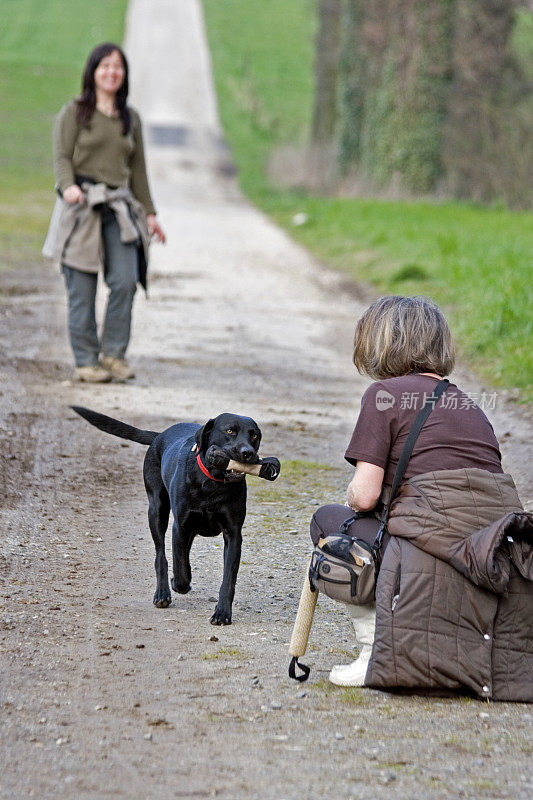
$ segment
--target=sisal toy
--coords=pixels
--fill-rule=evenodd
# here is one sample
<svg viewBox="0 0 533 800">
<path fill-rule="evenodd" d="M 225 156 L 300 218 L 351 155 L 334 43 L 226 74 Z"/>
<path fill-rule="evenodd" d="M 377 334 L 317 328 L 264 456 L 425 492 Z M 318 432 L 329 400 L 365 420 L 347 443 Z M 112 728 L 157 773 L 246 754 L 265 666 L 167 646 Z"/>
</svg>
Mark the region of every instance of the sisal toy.
<svg viewBox="0 0 533 800">
<path fill-rule="evenodd" d="M 213 444 L 206 452 L 206 461 L 210 466 L 230 472 L 253 475 L 270 481 L 274 481 L 278 477 L 281 467 L 279 460 L 274 457 L 267 457 L 259 460 L 255 463 L 246 463 L 233 460 L 229 456 L 223 449 Z"/>
<path fill-rule="evenodd" d="M 306 681 L 309 675 L 310 671 L 309 667 L 299 662 L 297 659 L 305 654 L 318 596 L 318 590 L 313 590 L 310 583 L 309 576 L 310 563 L 306 568 L 300 601 L 294 625 L 289 647 L 289 652 L 292 657 L 289 668 L 289 676 L 294 679 L 300 682 Z M 296 669 L 297 665 L 302 671 L 302 674 L 296 676 Z"/>
</svg>

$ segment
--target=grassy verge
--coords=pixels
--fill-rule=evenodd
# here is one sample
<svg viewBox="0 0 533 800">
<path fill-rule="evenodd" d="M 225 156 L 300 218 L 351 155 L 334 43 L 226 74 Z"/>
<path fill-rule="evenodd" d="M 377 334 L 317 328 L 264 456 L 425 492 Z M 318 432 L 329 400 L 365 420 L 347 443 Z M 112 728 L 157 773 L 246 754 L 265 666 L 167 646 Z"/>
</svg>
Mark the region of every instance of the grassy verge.
<svg viewBox="0 0 533 800">
<path fill-rule="evenodd" d="M 264 165 L 273 146 L 277 144 L 304 142 L 308 126 L 313 82 L 312 72 L 313 42 L 316 22 L 314 0 L 271 0 L 267 2 L 240 0 L 204 0 L 209 41 L 213 59 L 217 94 L 222 122 L 240 172 L 240 179 L 243 190 L 256 200 L 261 196 L 266 201 L 271 194 L 264 178 Z"/>
<path fill-rule="evenodd" d="M 0 189 L 0 269 L 23 267 L 41 263 L 40 253 L 53 201 L 53 186 L 51 136 L 54 115 L 67 100 L 79 92 L 82 68 L 89 51 L 98 42 L 108 39 L 122 41 L 126 0 L 93 0 L 89 3 L 79 0 L 3 0 L 0 38 L 0 167 L 2 178 Z"/>
<path fill-rule="evenodd" d="M 375 293 L 424 294 L 432 297 L 445 308 L 457 338 L 463 360 L 493 385 L 518 388 L 520 401 L 533 401 L 533 283 L 531 275 L 533 244 L 533 214 L 456 203 L 390 202 L 351 198 L 333 199 L 275 189 L 265 177 L 265 164 L 272 149 L 287 143 L 304 144 L 309 126 L 312 98 L 312 65 L 315 25 L 315 3 L 310 0 L 271 0 L 267 5 L 257 0 L 203 0 L 212 54 L 221 118 L 239 170 L 243 191 L 301 242 L 329 264 L 346 272 L 353 280 L 374 286 Z M 524 58 L 533 58 L 533 31 L 525 15 L 515 38 Z M 308 217 L 305 225 L 293 226 L 293 216 L 300 211 Z"/>
</svg>

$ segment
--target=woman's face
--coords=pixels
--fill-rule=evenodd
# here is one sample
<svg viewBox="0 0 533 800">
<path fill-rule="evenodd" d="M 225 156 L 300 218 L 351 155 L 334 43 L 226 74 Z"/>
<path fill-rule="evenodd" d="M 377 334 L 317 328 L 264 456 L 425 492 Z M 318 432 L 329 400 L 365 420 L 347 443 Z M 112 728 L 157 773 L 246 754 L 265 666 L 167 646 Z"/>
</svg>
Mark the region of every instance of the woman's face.
<svg viewBox="0 0 533 800">
<path fill-rule="evenodd" d="M 110 94 L 116 94 L 122 85 L 125 77 L 125 71 L 121 56 L 119 52 L 116 50 L 101 59 L 94 73 L 94 81 L 97 90 Z"/>
</svg>

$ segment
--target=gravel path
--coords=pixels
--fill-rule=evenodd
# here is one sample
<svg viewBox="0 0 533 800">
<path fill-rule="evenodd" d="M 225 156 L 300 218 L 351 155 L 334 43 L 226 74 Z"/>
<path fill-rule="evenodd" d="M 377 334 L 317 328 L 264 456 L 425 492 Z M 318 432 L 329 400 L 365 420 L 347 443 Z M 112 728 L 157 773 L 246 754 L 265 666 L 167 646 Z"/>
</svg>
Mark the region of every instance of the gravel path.
<svg viewBox="0 0 533 800">
<path fill-rule="evenodd" d="M 320 601 L 307 654 L 312 679 L 303 687 L 289 682 L 287 650 L 308 552 L 307 523 L 316 504 L 341 499 L 351 471 L 341 458 L 365 384 L 350 365 L 351 328 L 362 306 L 343 280 L 316 262 L 241 197 L 218 123 L 199 4 L 190 0 L 137 0 L 131 2 L 126 47 L 132 62 L 133 103 L 142 111 L 155 200 L 169 239 L 166 248 L 154 247 L 150 298 L 137 297 L 130 359 L 138 374 L 134 384 L 85 387 L 71 384 L 62 281 L 51 267 L 0 276 L 0 475 L 0 598 L 1 798 L 203 798 L 295 800 L 301 798 L 531 798 L 533 791 L 531 706 L 398 696 L 366 690 L 337 690 L 325 681 L 331 665 L 353 655 L 348 617 L 334 604 Z M 83 404 L 143 427 L 161 429 L 176 421 L 200 421 L 227 409 L 255 417 L 263 431 L 262 454 L 280 457 L 283 473 L 274 485 L 248 478 L 250 499 L 232 627 L 216 628 L 208 625 L 221 575 L 222 542 L 198 539 L 192 548 L 193 590 L 162 611 L 153 607 L 153 550 L 147 526 L 141 467 L 145 448 L 100 434 L 69 411 L 69 404 Z M 500 393 L 492 417 L 505 457 L 525 501 L 533 508 L 532 429 L 526 418 Z M 474 393 L 483 389 L 465 372 L 460 383 Z"/>
</svg>

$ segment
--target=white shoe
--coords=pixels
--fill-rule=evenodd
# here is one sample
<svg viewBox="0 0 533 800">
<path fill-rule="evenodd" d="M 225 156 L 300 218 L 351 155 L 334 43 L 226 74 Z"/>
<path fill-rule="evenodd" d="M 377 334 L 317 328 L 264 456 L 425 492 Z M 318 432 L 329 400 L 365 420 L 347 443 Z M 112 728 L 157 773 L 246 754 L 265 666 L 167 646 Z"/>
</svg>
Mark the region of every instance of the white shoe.
<svg viewBox="0 0 533 800">
<path fill-rule="evenodd" d="M 361 650 L 358 659 L 347 665 L 335 665 L 330 672 L 329 677 L 329 681 L 338 686 L 350 686 L 359 687 L 364 686 L 368 666 L 370 659 L 372 648 L 369 646 L 364 646 Z"/>
<path fill-rule="evenodd" d="M 329 679 L 333 684 L 341 686 L 364 686 L 368 666 L 372 652 L 375 630 L 375 605 L 369 606 L 350 606 L 350 612 L 356 636 L 357 643 L 360 647 L 359 658 L 347 665 L 335 665 L 330 672 Z"/>
</svg>

